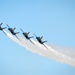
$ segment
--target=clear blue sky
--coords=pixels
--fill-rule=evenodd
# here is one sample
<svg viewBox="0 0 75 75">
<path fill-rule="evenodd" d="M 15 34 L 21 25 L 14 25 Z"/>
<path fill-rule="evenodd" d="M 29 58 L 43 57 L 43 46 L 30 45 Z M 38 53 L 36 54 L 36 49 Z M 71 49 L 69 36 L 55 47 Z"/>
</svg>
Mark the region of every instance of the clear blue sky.
<svg viewBox="0 0 75 75">
<path fill-rule="evenodd" d="M 20 31 L 20 27 L 21 28 L 25 31 L 29 31 L 32 33 L 29 35 L 33 35 L 33 32 L 40 36 L 42 35 L 44 36 L 44 40 L 47 39 L 49 44 L 53 44 L 61 46 L 70 47 L 75 47 L 75 0 L 26 0 L 0 0 L 0 23 L 3 22 L 9 24 L 10 27 L 17 27 L 16 31 Z M 42 57 L 38 55 L 32 53 L 28 51 L 22 47 L 15 43 L 11 40 L 4 34 L 1 31 L 0 33 L 0 75 L 75 75 L 75 67 L 74 67 L 57 62 L 53 60 L 50 60 L 44 57 Z M 3 26 L 6 26 L 4 23 Z M 23 35 L 21 34 L 20 34 L 21 36 Z"/>
</svg>

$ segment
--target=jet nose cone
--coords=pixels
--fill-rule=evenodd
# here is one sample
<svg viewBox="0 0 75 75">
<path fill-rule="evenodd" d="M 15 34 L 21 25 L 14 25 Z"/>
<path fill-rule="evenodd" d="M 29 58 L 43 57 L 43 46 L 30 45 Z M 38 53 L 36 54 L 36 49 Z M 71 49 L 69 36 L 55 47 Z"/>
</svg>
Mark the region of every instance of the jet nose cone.
<svg viewBox="0 0 75 75">
<path fill-rule="evenodd" d="M 38 39 L 38 37 L 35 38 Z"/>
<path fill-rule="evenodd" d="M 10 30 L 10 28 L 7 29 Z"/>
<path fill-rule="evenodd" d="M 24 33 L 23 34 L 24 36 Z"/>
</svg>

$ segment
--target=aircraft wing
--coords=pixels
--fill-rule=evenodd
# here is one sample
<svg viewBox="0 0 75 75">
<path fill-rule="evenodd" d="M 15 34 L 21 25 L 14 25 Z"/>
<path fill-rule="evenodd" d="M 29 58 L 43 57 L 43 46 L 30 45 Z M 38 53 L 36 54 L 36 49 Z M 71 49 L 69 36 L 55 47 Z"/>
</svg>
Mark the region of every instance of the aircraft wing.
<svg viewBox="0 0 75 75">
<path fill-rule="evenodd" d="M 40 37 L 40 39 L 44 38 L 42 37 L 44 36 Z"/>
<path fill-rule="evenodd" d="M 17 28 L 16 27 L 12 29 L 13 31 Z"/>
<path fill-rule="evenodd" d="M 3 30 L 1 31 L 3 31 L 5 35 L 7 35 Z"/>
<path fill-rule="evenodd" d="M 44 47 L 48 49 L 44 44 L 43 45 Z"/>
<path fill-rule="evenodd" d="M 31 40 L 29 41 L 33 44 L 34 44 Z"/>
<path fill-rule="evenodd" d="M 8 27 L 5 27 L 1 29 L 6 29 Z"/>
<path fill-rule="evenodd" d="M 15 35 L 17 39 L 19 39 L 17 35 Z"/>
<path fill-rule="evenodd" d="M 1 26 L 3 23 L 0 24 L 0 25 Z"/>
<path fill-rule="evenodd" d="M 29 31 L 28 34 L 30 33 Z"/>
</svg>

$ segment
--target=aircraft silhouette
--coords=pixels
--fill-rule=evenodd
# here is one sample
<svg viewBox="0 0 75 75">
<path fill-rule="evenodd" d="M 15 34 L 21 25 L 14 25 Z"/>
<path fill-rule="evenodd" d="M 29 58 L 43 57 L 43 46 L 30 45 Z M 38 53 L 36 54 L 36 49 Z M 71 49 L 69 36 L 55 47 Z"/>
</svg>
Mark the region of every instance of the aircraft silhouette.
<svg viewBox="0 0 75 75">
<path fill-rule="evenodd" d="M 21 33 L 19 32 L 14 32 L 14 31 L 16 28 L 17 27 L 11 28 L 6 24 L 8 28 L 8 29 L 11 33 L 12 34 L 14 35 L 19 39 L 16 34 Z"/>
<path fill-rule="evenodd" d="M 31 40 L 31 38 L 35 37 L 33 36 L 30 37 L 28 36 L 30 32 L 24 32 L 21 28 L 22 33 L 26 39 L 30 40 L 30 42 L 34 44 Z"/>
<path fill-rule="evenodd" d="M 4 28 L 1 27 L 3 23 L 1 23 L 0 26 L 0 30 L 4 32 L 4 34 L 6 34 L 3 30 L 7 28 L 8 27 L 2 27 Z"/>
<path fill-rule="evenodd" d="M 35 36 L 37 40 L 40 44 L 44 45 L 44 47 L 48 49 L 44 44 L 44 43 L 48 41 L 42 41 L 43 36 L 39 37 L 38 37 L 33 33 Z"/>
</svg>

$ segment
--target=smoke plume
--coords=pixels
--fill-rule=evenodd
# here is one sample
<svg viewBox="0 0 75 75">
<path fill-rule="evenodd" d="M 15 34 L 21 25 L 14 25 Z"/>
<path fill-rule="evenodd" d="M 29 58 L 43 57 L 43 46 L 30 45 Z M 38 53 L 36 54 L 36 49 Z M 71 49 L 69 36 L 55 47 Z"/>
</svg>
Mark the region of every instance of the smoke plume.
<svg viewBox="0 0 75 75">
<path fill-rule="evenodd" d="M 69 65 L 75 66 L 75 52 L 70 51 L 73 50 L 72 48 L 71 50 L 68 49 L 67 48 L 59 47 L 58 46 L 47 45 L 47 44 L 45 44 L 47 48 L 44 47 L 44 46 L 37 42 L 36 41 L 32 40 L 32 42 L 30 42 L 30 40 L 27 40 L 27 39 L 23 38 L 21 36 L 17 35 L 18 36 L 19 40 L 16 37 L 6 31 L 4 31 L 9 38 L 21 46 L 22 46 L 27 49 L 26 50 L 28 50 L 41 56 L 44 56 L 50 59 L 55 60 L 61 62 L 61 63 L 69 64 Z M 33 42 L 34 44 L 31 43 Z M 48 49 L 47 49 L 48 48 Z"/>
</svg>

